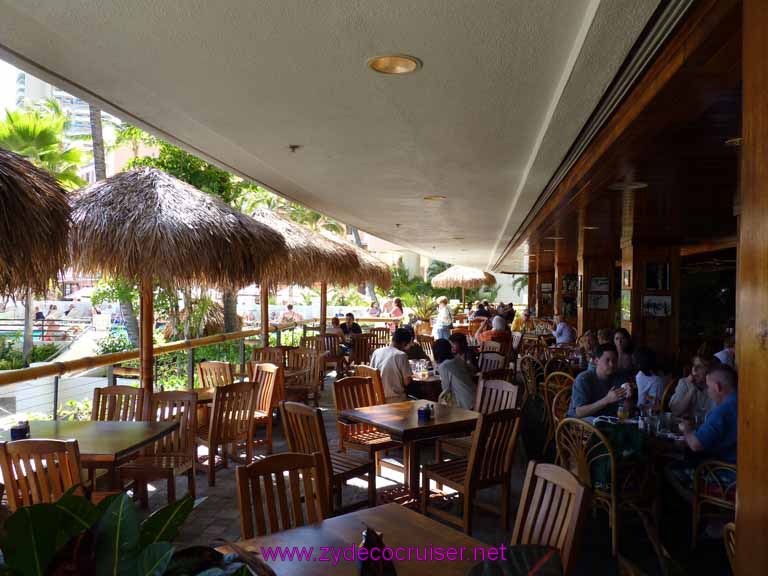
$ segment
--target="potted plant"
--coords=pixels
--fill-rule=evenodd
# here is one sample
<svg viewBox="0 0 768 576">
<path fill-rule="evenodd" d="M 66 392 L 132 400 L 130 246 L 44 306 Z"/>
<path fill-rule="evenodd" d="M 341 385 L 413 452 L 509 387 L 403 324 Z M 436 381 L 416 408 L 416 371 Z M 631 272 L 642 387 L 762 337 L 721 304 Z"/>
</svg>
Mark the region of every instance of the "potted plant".
<svg viewBox="0 0 768 576">
<path fill-rule="evenodd" d="M 431 321 L 432 317 L 436 314 L 437 307 L 433 299 L 425 295 L 420 295 L 415 297 L 413 306 L 411 308 L 413 314 L 417 321 L 414 328 L 416 334 L 431 334 L 432 330 Z"/>
<path fill-rule="evenodd" d="M 143 576 L 152 576 L 192 574 L 245 576 L 251 574 L 249 567 L 259 574 L 268 574 L 272 572 L 261 560 L 250 554 L 233 545 L 240 555 L 225 555 L 213 548 L 198 546 L 177 550 L 171 542 L 194 507 L 193 499 L 187 496 L 158 510 L 140 523 L 135 505 L 125 493 L 113 494 L 95 505 L 85 498 L 75 494 L 79 487 L 73 487 L 55 503 L 37 504 L 20 508 L 6 520 L 0 544 L 3 555 L 0 571 L 1 575 L 38 576 L 139 574 Z"/>
</svg>

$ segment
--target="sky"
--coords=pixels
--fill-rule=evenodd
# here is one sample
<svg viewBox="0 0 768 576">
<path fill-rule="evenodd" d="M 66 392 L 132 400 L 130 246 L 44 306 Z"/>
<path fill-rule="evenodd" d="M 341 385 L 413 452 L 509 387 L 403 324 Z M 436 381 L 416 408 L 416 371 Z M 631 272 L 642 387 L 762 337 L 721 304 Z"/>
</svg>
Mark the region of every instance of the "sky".
<svg viewBox="0 0 768 576">
<path fill-rule="evenodd" d="M 1 60 L 0 61 L 0 114 L 2 114 L 6 108 L 15 108 L 15 98 L 16 78 L 18 70 L 13 66 Z"/>
</svg>

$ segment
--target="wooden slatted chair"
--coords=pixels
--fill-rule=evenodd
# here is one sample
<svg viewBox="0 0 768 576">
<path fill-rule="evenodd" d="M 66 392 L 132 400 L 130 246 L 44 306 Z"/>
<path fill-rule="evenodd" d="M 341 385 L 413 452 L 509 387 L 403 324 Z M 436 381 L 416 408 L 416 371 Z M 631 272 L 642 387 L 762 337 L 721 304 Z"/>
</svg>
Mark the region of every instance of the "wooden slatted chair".
<svg viewBox="0 0 768 576">
<path fill-rule="evenodd" d="M 221 450 L 221 462 L 224 467 L 228 467 L 228 460 L 230 455 L 227 451 L 228 447 L 234 451 L 239 443 L 244 443 L 247 463 L 253 459 L 253 438 L 256 391 L 254 381 L 215 387 L 210 422 L 199 424 L 196 443 L 208 447 L 207 470 L 209 487 L 215 485 L 216 458 Z M 230 454 L 237 459 L 237 453 Z"/>
<path fill-rule="evenodd" d="M 0 464 L 9 508 L 12 513 L 21 507 L 41 503 L 52 503 L 59 499 L 67 490 L 81 483 L 81 467 L 78 443 L 74 440 L 62 441 L 58 440 L 27 439 L 8 442 L 0 442 Z"/>
<path fill-rule="evenodd" d="M 584 486 L 592 490 L 592 502 L 595 507 L 604 509 L 608 513 L 612 536 L 612 551 L 615 557 L 619 548 L 619 521 L 621 510 L 646 510 L 646 490 L 648 478 L 648 468 L 642 463 L 624 465 L 619 470 L 615 453 L 611 444 L 604 434 L 586 421 L 575 418 L 566 418 L 561 421 L 556 430 L 555 441 L 557 449 L 557 463 L 572 472 Z M 593 471 L 599 466 L 605 466 L 609 471 L 608 482 L 599 485 L 593 481 Z"/>
<path fill-rule="evenodd" d="M 231 384 L 235 381 L 235 378 L 232 366 L 229 362 L 211 361 L 199 362 L 197 366 L 199 383 L 201 388 L 210 388 L 218 386 L 223 386 Z"/>
<path fill-rule="evenodd" d="M 520 499 L 511 545 L 539 545 L 557 548 L 563 565 L 563 572 L 566 576 L 573 570 L 576 548 L 575 542 L 580 530 L 585 508 L 585 489 L 574 475 L 562 468 L 555 465 L 530 461 Z"/>
<path fill-rule="evenodd" d="M 358 365 L 364 365 L 370 362 L 372 351 L 372 336 L 369 334 L 352 334 L 351 336 L 349 364 L 357 366 Z"/>
<path fill-rule="evenodd" d="M 180 427 L 144 450 L 142 455 L 119 467 L 119 471 L 122 485 L 129 480 L 134 480 L 141 507 L 148 508 L 147 483 L 156 480 L 167 480 L 168 503 L 175 501 L 175 477 L 186 474 L 189 495 L 194 499 L 196 495 L 195 472 L 195 438 L 197 430 L 197 394 L 189 391 L 170 391 L 153 394 L 150 415 L 156 422 L 178 421 Z"/>
<path fill-rule="evenodd" d="M 504 355 L 497 352 L 492 352 L 482 352 L 479 357 L 478 364 L 480 372 L 488 372 L 507 368 L 506 363 L 506 358 Z"/>
<path fill-rule="evenodd" d="M 433 350 L 434 338 L 430 335 L 418 334 L 416 338 L 418 344 L 429 359 L 431 361 L 434 363 L 434 354 Z"/>
<path fill-rule="evenodd" d="M 376 395 L 375 400 L 376 405 L 385 403 L 385 399 L 383 387 L 383 383 L 381 379 L 381 375 L 379 370 L 367 365 L 361 365 L 356 367 L 355 374 L 357 376 L 369 378 L 372 380 L 374 391 Z"/>
<path fill-rule="evenodd" d="M 326 484 L 320 472 L 322 465 L 322 454 L 280 453 L 236 469 L 236 477 L 241 529 L 241 539 L 248 539 L 292 528 L 320 522 L 328 516 L 328 497 L 326 491 Z"/>
<path fill-rule="evenodd" d="M 511 370 L 498 370 L 482 374 L 478 384 L 473 410 L 486 415 L 500 410 L 518 408 L 521 396 L 519 386 L 511 381 L 513 375 Z M 472 441 L 472 436 L 452 437 L 437 438 L 436 443 L 435 462 L 442 462 L 444 452 L 461 457 L 467 457 L 471 451 Z M 437 489 L 441 489 L 439 483 Z"/>
<path fill-rule="evenodd" d="M 389 328 L 385 327 L 375 327 L 370 329 L 369 333 L 372 338 L 371 345 L 374 350 L 380 348 L 386 347 L 390 345 L 392 337 L 392 334 Z"/>
<path fill-rule="evenodd" d="M 136 421 L 141 420 L 143 405 L 143 389 L 130 386 L 117 385 L 98 388 L 94 388 L 93 395 L 91 421 Z"/>
<path fill-rule="evenodd" d="M 271 363 L 255 363 L 249 362 L 248 367 L 249 380 L 255 384 L 254 414 L 253 423 L 254 432 L 260 427 L 265 427 L 265 438 L 252 440 L 255 447 L 264 445 L 268 454 L 272 454 L 273 444 L 273 409 L 279 406 L 279 402 L 285 399 L 284 376 L 284 368 Z"/>
<path fill-rule="evenodd" d="M 302 336 L 300 340 L 300 347 L 305 348 L 317 350 L 317 345 L 318 341 L 317 339 L 317 335 L 312 336 Z"/>
<path fill-rule="evenodd" d="M 451 329 L 451 335 L 456 334 L 462 334 L 466 335 L 469 340 L 470 334 L 468 326 L 458 326 Z M 474 333 L 470 336 L 474 337 Z"/>
<path fill-rule="evenodd" d="M 503 528 L 507 529 L 509 525 L 510 472 L 520 427 L 520 412 L 516 409 L 509 409 L 481 415 L 478 419 L 474 433 L 472 447 L 469 457 L 433 464 L 422 469 L 422 513 L 427 514 L 429 510 L 429 481 L 433 480 L 437 483 L 448 486 L 463 496 L 463 518 L 460 520 L 454 516 L 437 508 L 433 509 L 434 514 L 454 524 L 463 526 L 464 532 L 471 535 L 472 521 L 474 505 L 501 514 Z M 478 491 L 494 485 L 501 485 L 502 496 L 500 509 L 474 501 Z"/>
<path fill-rule="evenodd" d="M 333 334 L 324 334 L 317 337 L 318 341 L 317 348 L 326 354 L 324 364 L 324 369 L 329 365 L 333 365 L 335 371 L 338 377 L 342 377 L 345 372 L 347 361 L 341 347 L 343 340 L 341 336 Z"/>
<path fill-rule="evenodd" d="M 320 379 L 318 369 L 318 365 L 319 355 L 316 349 L 312 349 L 300 347 L 292 349 L 288 353 L 288 369 L 293 370 L 306 371 L 299 376 L 285 381 L 285 399 L 302 401 L 308 404 L 311 400 L 316 407 L 319 403 L 320 389 Z"/>
<path fill-rule="evenodd" d="M 400 442 L 395 441 L 387 434 L 370 425 L 359 423 L 348 424 L 337 419 L 337 427 L 339 434 L 339 452 L 346 453 L 347 448 L 355 450 L 366 452 L 369 458 L 375 461 L 376 474 L 381 475 L 381 452 L 402 446 Z M 344 410 L 359 408 L 381 404 L 372 379 L 368 377 L 354 376 L 336 380 L 333 385 L 334 404 L 337 414 Z M 394 466 L 388 463 L 383 464 L 399 471 L 403 470 L 403 466 Z"/>
<path fill-rule="evenodd" d="M 339 453 L 330 450 L 320 409 L 293 402 L 281 402 L 280 407 L 284 431 L 290 451 L 308 454 L 321 453 L 322 469 L 328 492 L 329 500 L 335 498 L 337 512 L 341 508 L 342 498 L 342 487 L 346 481 L 352 478 L 368 477 L 368 503 L 372 508 L 376 503 L 376 491 L 375 468 L 373 460 Z"/>
<path fill-rule="evenodd" d="M 285 366 L 286 351 L 284 347 L 280 346 L 273 347 L 269 346 L 267 347 L 253 348 L 251 355 L 251 361 L 257 364 L 266 363 L 270 363 L 279 366 Z"/>
</svg>

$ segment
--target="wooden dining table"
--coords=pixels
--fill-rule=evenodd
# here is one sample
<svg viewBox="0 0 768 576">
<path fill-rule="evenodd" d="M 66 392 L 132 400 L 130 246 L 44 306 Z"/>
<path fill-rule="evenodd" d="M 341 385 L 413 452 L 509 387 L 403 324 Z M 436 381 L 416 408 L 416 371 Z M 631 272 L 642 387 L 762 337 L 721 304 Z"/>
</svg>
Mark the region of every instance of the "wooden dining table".
<svg viewBox="0 0 768 576">
<path fill-rule="evenodd" d="M 77 440 L 83 467 L 107 469 L 110 475 L 109 482 L 111 490 L 119 488 L 117 476 L 117 467 L 127 459 L 149 444 L 158 440 L 175 430 L 179 425 L 178 421 L 154 422 L 143 421 L 133 422 L 69 421 L 33 421 L 29 423 L 31 439 Z M 11 441 L 10 430 L 0 431 L 0 441 Z"/>
<path fill-rule="evenodd" d="M 333 566 L 333 554 L 328 554 L 329 561 L 320 560 L 325 550 L 336 549 L 342 556 L 346 549 L 351 558 L 351 546 L 359 547 L 363 530 L 367 526 L 382 534 L 384 546 L 391 548 L 404 559 L 410 546 L 412 560 L 393 560 L 398 576 L 420 576 L 426 574 L 440 574 L 446 576 L 463 576 L 488 553 L 489 547 L 479 541 L 398 504 L 391 503 L 372 508 L 364 509 L 327 519 L 321 522 L 239 542 L 246 550 L 255 552 L 280 576 L 302 575 L 309 576 L 332 573 L 336 575 L 359 575 L 357 562 L 339 557 L 337 566 Z M 266 560 L 262 554 L 262 547 L 302 547 L 311 552 L 311 560 Z M 416 548 L 422 556 L 431 547 L 457 551 L 457 560 L 416 560 Z M 464 549 L 464 560 L 458 560 L 458 554 Z M 222 546 L 222 551 L 231 551 Z"/>
<path fill-rule="evenodd" d="M 412 497 L 417 498 L 419 494 L 419 482 L 420 464 L 417 442 L 453 434 L 469 434 L 474 428 L 480 413 L 460 408 L 436 404 L 425 400 L 416 400 L 343 410 L 338 416 L 341 421 L 351 423 L 355 422 L 368 424 L 387 433 L 395 440 L 402 442 L 404 451 L 405 483 Z M 434 408 L 434 417 L 428 420 L 419 420 L 417 409 L 431 403 Z"/>
</svg>

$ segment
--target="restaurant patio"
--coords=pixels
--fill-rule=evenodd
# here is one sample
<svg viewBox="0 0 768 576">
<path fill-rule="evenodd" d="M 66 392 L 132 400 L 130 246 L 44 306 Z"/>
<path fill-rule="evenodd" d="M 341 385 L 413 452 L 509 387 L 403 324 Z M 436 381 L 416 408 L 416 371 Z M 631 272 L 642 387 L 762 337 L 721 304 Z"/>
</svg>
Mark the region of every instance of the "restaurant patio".
<svg viewBox="0 0 768 576">
<path fill-rule="evenodd" d="M 2 550 L 9 574 L 321 574 L 762 574 L 768 572 L 768 450 L 768 351 L 768 4 L 761 0 L 602 2 L 456 6 L 395 4 L 394 15 L 371 3 L 318 9 L 291 2 L 188 10 L 141 0 L 144 11 L 106 1 L 98 17 L 73 0 L 49 8 L 0 0 L 0 54 L 227 171 L 344 222 L 350 241 L 309 228 L 264 205 L 244 211 L 155 167 L 138 167 L 68 192 L 36 163 L 0 148 L 0 293 L 27 296 L 54 287 L 65 268 L 122 280 L 139 291 L 140 341 L 135 349 L 0 372 L 0 406 L 12 416 L 40 411 L 42 417 L 0 432 Z M 215 289 L 223 301 L 248 285 L 259 285 L 259 318 L 252 326 L 191 337 L 191 305 L 182 331 L 157 343 L 159 307 L 176 307 Z M 462 290 L 458 300 L 430 292 L 403 303 L 391 268 L 365 249 L 358 229 L 454 265 L 421 285 Z M 318 288 L 318 317 L 301 318 L 289 306 L 277 321 L 269 317 L 269 298 L 283 285 Z M 466 292 L 491 285 L 511 274 L 527 277 L 527 305 L 467 301 Z M 367 317 L 328 313 L 331 286 L 388 298 Z M 88 395 L 89 404 L 68 405 L 69 394 Z M 70 35 L 34 42 L 52 28 Z"/>
</svg>

